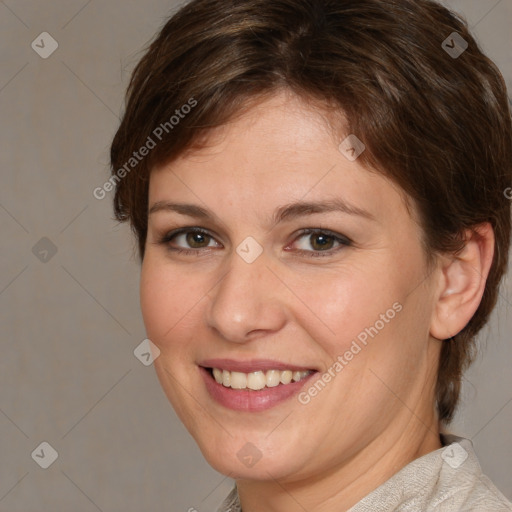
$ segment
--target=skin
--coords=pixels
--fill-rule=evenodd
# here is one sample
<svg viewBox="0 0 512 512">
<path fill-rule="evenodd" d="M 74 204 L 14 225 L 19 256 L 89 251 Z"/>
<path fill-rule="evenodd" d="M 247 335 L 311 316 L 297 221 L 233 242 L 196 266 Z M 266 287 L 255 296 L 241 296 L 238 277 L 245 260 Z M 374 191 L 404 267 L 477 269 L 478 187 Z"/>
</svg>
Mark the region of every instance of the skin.
<svg viewBox="0 0 512 512">
<path fill-rule="evenodd" d="M 335 137 L 318 111 L 284 90 L 213 133 L 209 147 L 182 157 L 151 172 L 148 206 L 164 201 L 192 203 L 212 211 L 211 219 L 198 219 L 163 210 L 150 214 L 141 278 L 141 306 L 147 334 L 161 352 L 154 365 L 166 395 L 210 464 L 217 470 L 236 479 L 244 512 L 346 510 L 412 460 L 441 447 L 434 398 L 437 366 L 442 340 L 460 332 L 478 306 L 492 257 L 493 231 L 485 224 L 458 257 L 439 256 L 434 267 L 428 268 L 415 211 L 408 213 L 402 192 L 382 175 L 366 170 L 357 160 L 349 161 L 337 148 L 343 138 Z M 272 409 L 255 413 L 229 410 L 210 399 L 197 364 L 207 358 L 272 359 L 325 372 L 365 328 L 373 325 L 397 301 L 403 309 L 305 406 L 294 397 Z M 274 226 L 268 221 L 277 207 L 299 200 L 318 201 L 337 197 L 370 213 L 373 219 L 340 212 L 319 213 L 286 220 Z M 323 250 L 317 235 L 300 235 L 301 228 L 325 229 L 350 238 L 352 245 L 342 246 L 331 238 Z M 235 250 L 249 235 L 259 242 L 264 252 L 250 265 Z M 200 240 L 182 235 L 164 244 L 160 239 L 175 228 L 204 227 L 212 236 Z M 261 459 L 250 468 L 243 464 L 236 454 L 249 441 L 261 452 Z M 308 257 L 299 250 L 307 251 L 330 252 L 328 257 Z M 168 247 L 196 250 L 192 255 L 177 254 Z"/>
</svg>

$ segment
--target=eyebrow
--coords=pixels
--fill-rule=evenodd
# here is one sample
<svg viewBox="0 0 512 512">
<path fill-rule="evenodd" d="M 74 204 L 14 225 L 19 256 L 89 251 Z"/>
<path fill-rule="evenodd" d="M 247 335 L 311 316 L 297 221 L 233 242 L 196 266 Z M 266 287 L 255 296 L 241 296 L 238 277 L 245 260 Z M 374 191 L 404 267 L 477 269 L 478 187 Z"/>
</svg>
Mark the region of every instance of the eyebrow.
<svg viewBox="0 0 512 512">
<path fill-rule="evenodd" d="M 284 205 L 276 209 L 270 220 L 271 228 L 281 222 L 304 216 L 315 214 L 331 212 L 338 212 L 355 216 L 360 216 L 369 220 L 376 220 L 375 216 L 368 211 L 350 204 L 340 198 L 336 198 L 318 202 L 312 202 L 300 201 Z M 148 213 L 150 215 L 154 213 L 163 211 L 172 212 L 199 219 L 207 219 L 215 217 L 209 210 L 194 204 L 182 203 L 175 203 L 167 201 L 159 201 L 152 205 Z"/>
</svg>

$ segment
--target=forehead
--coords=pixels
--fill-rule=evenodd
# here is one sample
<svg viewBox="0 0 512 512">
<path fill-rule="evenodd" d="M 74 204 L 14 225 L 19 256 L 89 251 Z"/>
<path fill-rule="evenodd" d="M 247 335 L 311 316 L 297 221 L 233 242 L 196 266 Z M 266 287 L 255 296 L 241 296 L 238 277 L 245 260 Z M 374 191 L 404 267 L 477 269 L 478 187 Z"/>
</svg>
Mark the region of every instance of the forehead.
<svg viewBox="0 0 512 512">
<path fill-rule="evenodd" d="M 236 198 L 256 201 L 259 206 L 284 203 L 291 199 L 315 200 L 341 197 L 352 203 L 356 200 L 371 207 L 375 213 L 381 213 L 398 202 L 403 203 L 408 213 L 405 193 L 380 173 L 369 170 L 356 160 L 349 160 L 339 146 L 347 136 L 342 125 L 338 136 L 319 107 L 285 91 L 257 103 L 240 116 L 211 131 L 204 147 L 184 153 L 175 160 L 153 170 L 150 181 L 150 208 L 155 202 L 184 196 L 209 204 L 217 202 L 214 198 L 223 197 L 223 204 L 237 204 Z"/>
</svg>

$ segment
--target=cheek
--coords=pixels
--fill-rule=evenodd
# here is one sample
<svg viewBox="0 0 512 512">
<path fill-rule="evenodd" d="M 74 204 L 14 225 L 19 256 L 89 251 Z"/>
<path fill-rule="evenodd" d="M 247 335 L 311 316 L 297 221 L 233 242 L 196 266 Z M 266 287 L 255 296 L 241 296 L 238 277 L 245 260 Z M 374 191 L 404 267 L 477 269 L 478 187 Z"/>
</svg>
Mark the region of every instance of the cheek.
<svg viewBox="0 0 512 512">
<path fill-rule="evenodd" d="M 154 343 L 158 344 L 158 333 L 162 332 L 162 324 L 164 317 L 164 312 L 171 306 L 168 303 L 169 297 L 162 293 L 164 288 L 161 282 L 158 278 L 158 273 L 147 254 L 146 255 L 142 266 L 140 282 L 140 306 L 147 335 Z"/>
<path fill-rule="evenodd" d="M 309 323 L 314 329 L 311 333 L 318 343 L 322 340 L 323 347 L 331 358 L 335 358 L 350 348 L 352 341 L 359 338 L 364 343 L 365 339 L 372 339 L 370 333 L 375 334 L 375 323 L 379 332 L 387 330 L 397 315 L 398 303 L 403 294 L 400 290 L 400 283 L 392 280 L 390 272 L 386 276 L 379 272 L 374 272 L 367 266 L 360 268 L 351 265 L 349 269 L 342 269 L 327 275 L 312 277 L 308 280 L 303 280 L 298 294 L 308 309 L 308 314 L 312 319 Z"/>
<path fill-rule="evenodd" d="M 194 296 L 193 290 L 198 288 L 192 283 L 188 286 L 184 286 L 183 278 L 178 271 L 170 271 L 169 267 L 149 255 L 145 259 L 142 266 L 140 285 L 140 304 L 147 335 L 161 349 L 167 345 L 169 340 L 173 338 L 172 334 L 179 328 L 180 321 L 198 300 Z"/>
</svg>

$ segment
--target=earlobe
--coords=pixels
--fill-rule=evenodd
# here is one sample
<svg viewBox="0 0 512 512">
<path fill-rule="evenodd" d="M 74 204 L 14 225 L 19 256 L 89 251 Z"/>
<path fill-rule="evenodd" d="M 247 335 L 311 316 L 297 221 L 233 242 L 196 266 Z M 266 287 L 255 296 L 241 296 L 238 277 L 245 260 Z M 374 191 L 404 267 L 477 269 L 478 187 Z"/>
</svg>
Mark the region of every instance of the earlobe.
<svg viewBox="0 0 512 512">
<path fill-rule="evenodd" d="M 485 288 L 486 281 L 492 264 L 494 253 L 494 233 L 492 227 L 489 223 L 485 223 L 465 232 L 466 243 L 463 249 L 455 255 L 447 255 L 442 257 L 440 281 L 436 304 L 434 306 L 430 334 L 437 339 L 445 340 L 456 335 L 465 327 L 479 307 Z"/>
</svg>

